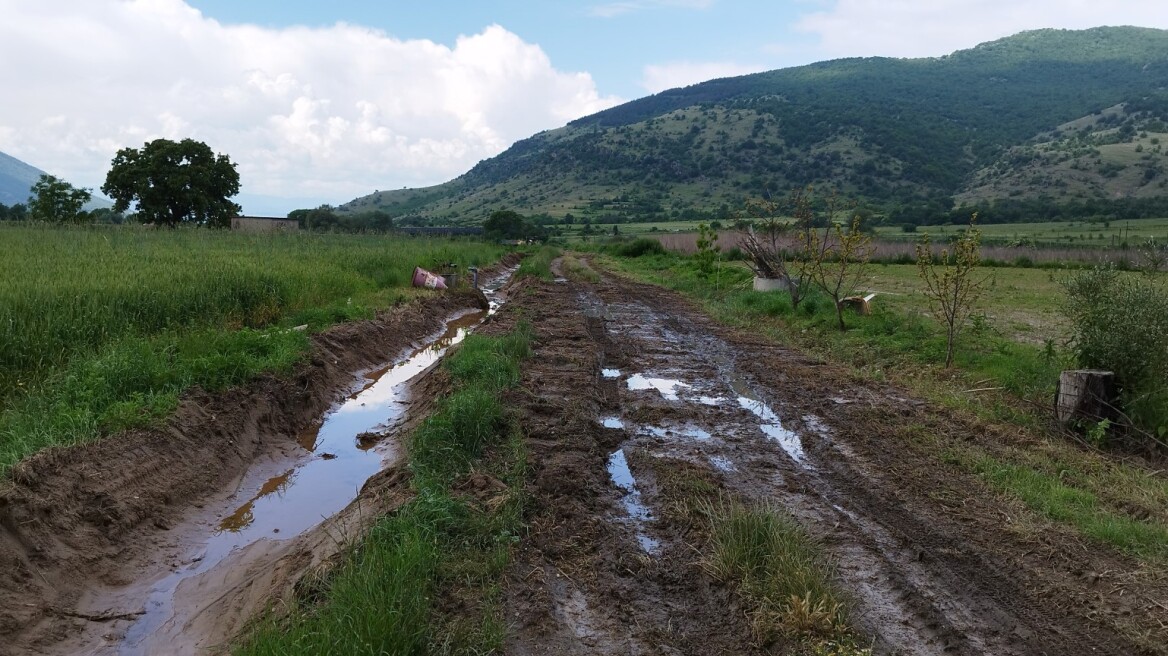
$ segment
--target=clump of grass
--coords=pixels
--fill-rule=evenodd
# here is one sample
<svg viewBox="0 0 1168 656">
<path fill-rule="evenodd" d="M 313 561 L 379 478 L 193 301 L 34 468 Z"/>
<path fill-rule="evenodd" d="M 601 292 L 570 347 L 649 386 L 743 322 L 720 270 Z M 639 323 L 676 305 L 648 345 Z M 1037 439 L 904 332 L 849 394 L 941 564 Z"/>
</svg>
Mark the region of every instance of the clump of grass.
<svg viewBox="0 0 1168 656">
<path fill-rule="evenodd" d="M 501 338 L 472 335 L 446 361 L 455 389 L 409 439 L 409 463 L 417 496 L 392 515 L 382 519 L 347 555 L 340 566 L 313 587 L 314 596 L 295 599 L 286 614 L 266 616 L 235 649 L 236 654 L 256 656 L 296 653 L 394 654 L 431 653 L 490 653 L 501 648 L 504 634 L 499 580 L 509 560 L 511 547 L 522 529 L 523 497 L 526 458 L 521 437 L 502 406 L 501 393 L 518 382 L 519 362 L 531 353 L 532 330 L 529 324 L 523 324 Z M 453 489 L 471 470 L 498 477 L 508 489 L 497 501 L 483 504 L 458 496 Z M 443 600 L 459 599 L 459 612 L 449 614 L 443 611 Z"/>
<path fill-rule="evenodd" d="M 516 278 L 532 277 L 548 281 L 553 280 L 553 274 L 550 267 L 552 261 L 561 255 L 561 250 L 551 246 L 543 246 L 539 250 L 523 259 L 516 273 Z"/>
<path fill-rule="evenodd" d="M 611 252 L 619 257 L 632 258 L 637 258 L 649 255 L 662 255 L 666 254 L 666 249 L 659 240 L 649 238 L 641 237 L 625 243 L 614 244 L 611 248 Z"/>
<path fill-rule="evenodd" d="M 766 644 L 781 636 L 829 638 L 847 634 L 847 610 L 843 598 L 832 583 L 832 569 L 816 544 L 789 515 L 779 509 L 764 505 L 751 507 L 735 502 L 722 500 L 708 505 L 706 510 L 711 526 L 711 547 L 704 564 L 713 577 L 736 584 L 740 592 L 753 608 L 752 619 L 756 638 Z"/>
<path fill-rule="evenodd" d="M 592 283 L 598 283 L 601 277 L 585 263 L 572 254 L 564 254 L 562 261 L 562 266 L 566 276 L 571 280 L 584 281 Z"/>
</svg>

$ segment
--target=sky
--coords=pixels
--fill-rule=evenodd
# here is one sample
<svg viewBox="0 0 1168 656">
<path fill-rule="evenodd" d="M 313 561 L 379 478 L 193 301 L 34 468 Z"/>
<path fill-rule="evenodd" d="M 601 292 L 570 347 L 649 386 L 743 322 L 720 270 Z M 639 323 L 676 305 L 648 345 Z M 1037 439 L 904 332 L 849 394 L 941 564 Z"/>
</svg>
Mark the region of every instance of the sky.
<svg viewBox="0 0 1168 656">
<path fill-rule="evenodd" d="M 1029 29 L 1133 25 L 1168 29 L 1168 2 L 1153 0 L 651 0 L 540 1 L 264 0 L 0 0 L 0 150 L 84 188 L 99 189 L 116 151 L 158 138 L 193 138 L 230 157 L 242 175 L 239 201 L 248 215 L 282 216 L 292 209 L 342 203 L 377 190 L 433 185 L 452 179 L 523 138 L 632 99 L 705 80 L 852 56 L 934 57 Z"/>
</svg>

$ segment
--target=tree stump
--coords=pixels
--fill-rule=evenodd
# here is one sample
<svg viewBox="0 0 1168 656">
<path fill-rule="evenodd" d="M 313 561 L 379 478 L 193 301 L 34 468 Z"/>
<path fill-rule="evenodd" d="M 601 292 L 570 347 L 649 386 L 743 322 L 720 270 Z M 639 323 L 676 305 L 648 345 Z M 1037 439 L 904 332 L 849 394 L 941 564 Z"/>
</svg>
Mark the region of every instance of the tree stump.
<svg viewBox="0 0 1168 656">
<path fill-rule="evenodd" d="M 1113 372 L 1100 370 L 1070 370 L 1061 372 L 1056 399 L 1056 411 L 1059 421 L 1065 424 L 1080 419 L 1099 421 L 1103 419 L 1115 419 L 1116 389 Z"/>
</svg>

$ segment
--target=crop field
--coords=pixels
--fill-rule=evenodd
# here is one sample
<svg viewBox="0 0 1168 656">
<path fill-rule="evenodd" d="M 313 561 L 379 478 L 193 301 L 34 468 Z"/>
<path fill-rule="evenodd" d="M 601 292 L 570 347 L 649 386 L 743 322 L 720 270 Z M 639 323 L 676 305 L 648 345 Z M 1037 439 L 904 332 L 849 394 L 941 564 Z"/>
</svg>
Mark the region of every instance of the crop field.
<svg viewBox="0 0 1168 656">
<path fill-rule="evenodd" d="M 244 235 L 204 230 L 76 229 L 0 226 L 0 342 L 0 401 L 5 412 L 0 424 L 0 470 L 37 447 L 57 441 L 73 442 L 108 428 L 121 428 L 154 418 L 171 406 L 178 391 L 196 383 L 215 387 L 238 382 L 267 367 L 285 367 L 303 347 L 303 336 L 278 329 L 304 324 L 315 330 L 340 320 L 358 318 L 418 293 L 408 287 L 413 266 L 453 262 L 466 266 L 494 261 L 502 251 L 484 243 L 390 237 L 323 235 Z M 45 430 L 64 422 L 68 430 Z"/>
<path fill-rule="evenodd" d="M 1133 248 L 1148 239 L 1155 239 L 1162 243 L 1168 242 L 1168 218 L 1101 221 L 1076 221 L 992 224 L 979 225 L 985 244 L 1015 244 L 1020 245 L 1037 244 L 1051 246 L 1102 248 Z M 876 233 L 881 239 L 914 241 L 927 232 L 934 241 L 949 238 L 964 226 L 919 226 L 914 233 L 907 233 L 897 227 L 878 227 Z"/>
<path fill-rule="evenodd" d="M 1113 260 L 1125 257 L 1134 259 L 1134 250 L 1147 240 L 1154 239 L 1163 244 L 1168 242 L 1168 218 L 1103 221 L 1079 221 L 991 224 L 979 224 L 987 257 L 1007 260 L 1027 254 L 1035 261 L 1069 260 L 1092 261 L 1106 257 Z M 712 223 L 708 221 L 673 221 L 656 223 L 594 224 L 586 240 L 597 241 L 612 237 L 614 224 L 620 236 L 649 236 L 662 240 L 669 247 L 684 250 L 701 223 Z M 912 232 L 906 232 L 898 226 L 877 226 L 874 233 L 878 241 L 891 243 L 889 252 L 912 252 L 899 245 L 918 241 L 925 233 L 936 243 L 946 241 L 965 228 L 959 225 L 919 226 Z M 580 224 L 560 226 L 564 231 L 563 236 L 571 243 L 586 241 Z M 720 242 L 727 248 L 737 242 L 736 232 L 727 228 L 733 221 L 721 221 Z"/>
</svg>

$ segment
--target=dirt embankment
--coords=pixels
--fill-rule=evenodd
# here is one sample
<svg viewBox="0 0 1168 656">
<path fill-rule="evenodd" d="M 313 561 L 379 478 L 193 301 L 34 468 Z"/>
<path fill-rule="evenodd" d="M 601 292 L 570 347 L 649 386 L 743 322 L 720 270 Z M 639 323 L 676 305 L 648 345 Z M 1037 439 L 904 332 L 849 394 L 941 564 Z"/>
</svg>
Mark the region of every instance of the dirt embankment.
<svg viewBox="0 0 1168 656">
<path fill-rule="evenodd" d="M 127 587 L 174 542 L 171 528 L 209 501 L 231 496 L 248 468 L 259 460 L 285 458 L 302 450 L 296 438 L 351 389 L 355 373 L 386 362 L 440 329 L 448 315 L 467 309 L 486 309 L 486 300 L 478 292 L 456 292 L 399 306 L 380 313 L 376 319 L 340 325 L 313 337 L 310 355 L 289 377 L 264 376 L 246 387 L 215 395 L 195 390 L 184 397 L 175 416 L 158 429 L 126 433 L 78 447 L 48 450 L 18 464 L 0 490 L 0 627 L 0 653 L 91 653 L 118 640 L 116 628 L 140 615 L 141 597 L 132 608 L 90 609 L 86 599 L 93 590 Z M 251 581 L 250 601 L 237 602 L 230 612 L 263 608 L 270 590 Z M 366 487 L 401 488 L 388 483 L 403 473 L 390 470 L 374 477 Z M 220 620 L 204 618 L 217 631 L 225 630 Z M 230 628 L 237 628 L 247 615 L 231 617 Z M 296 570 L 296 563 L 284 562 L 282 568 Z M 218 642 L 230 634 L 210 634 Z"/>
<path fill-rule="evenodd" d="M 838 562 L 838 581 L 855 599 L 854 623 L 872 639 L 876 654 L 1166 654 L 1168 584 L 1133 561 L 1055 526 L 1039 533 L 1017 530 L 1028 511 L 994 494 L 980 479 L 943 460 L 931 435 L 973 442 L 1013 439 L 986 431 L 887 384 L 857 379 L 844 371 L 753 335 L 719 327 L 675 293 L 604 276 L 598 285 L 581 282 L 534 283 L 512 297 L 512 310 L 524 313 L 536 327 L 536 348 L 515 401 L 529 439 L 532 507 L 530 535 L 521 542 L 508 582 L 508 654 L 654 654 L 785 653 L 788 644 L 757 644 L 735 595 L 700 567 L 700 538 L 672 520 L 663 482 L 695 470 L 725 494 L 784 506 L 821 539 Z"/>
</svg>

